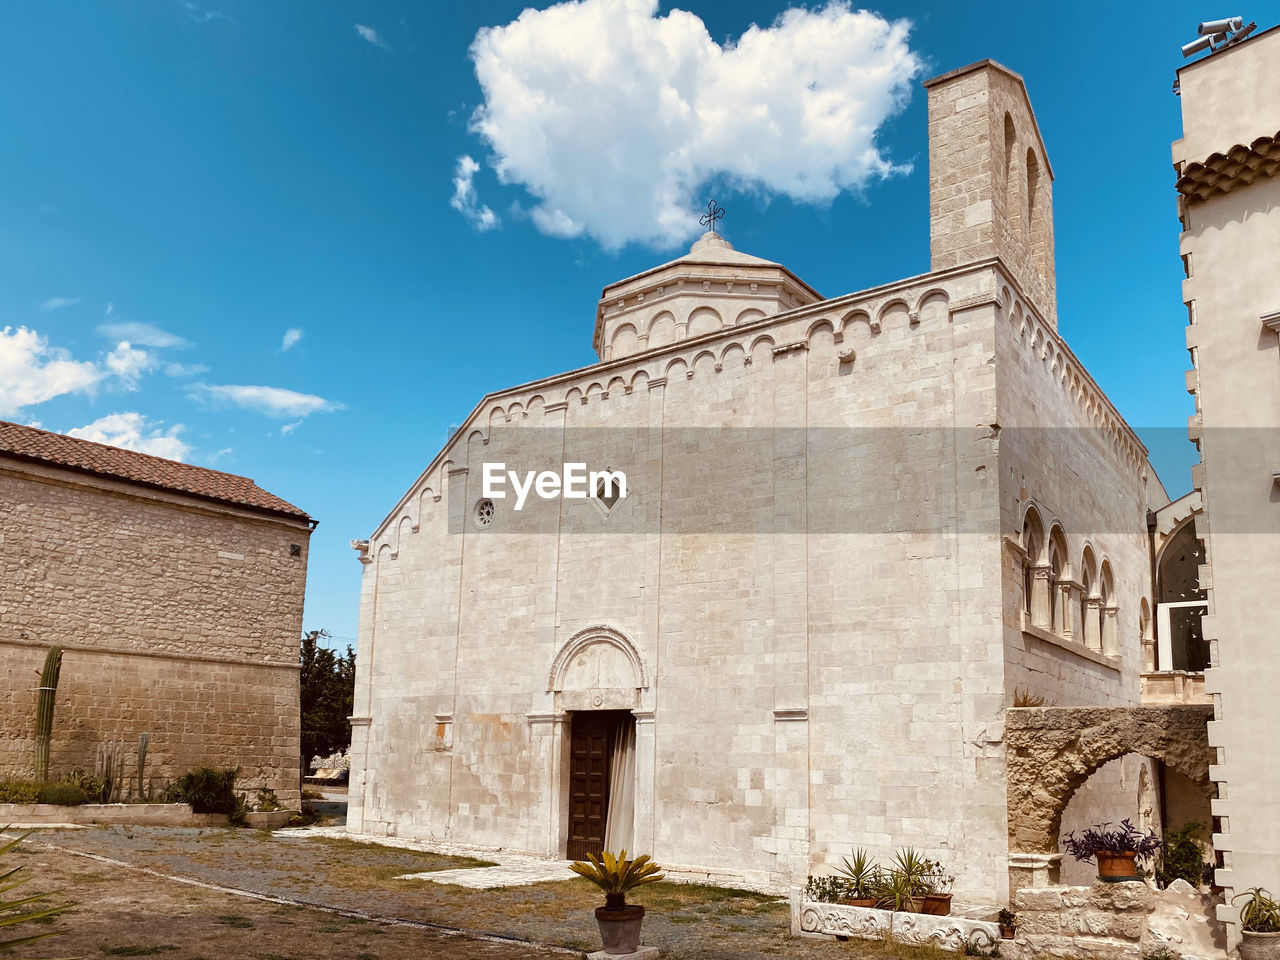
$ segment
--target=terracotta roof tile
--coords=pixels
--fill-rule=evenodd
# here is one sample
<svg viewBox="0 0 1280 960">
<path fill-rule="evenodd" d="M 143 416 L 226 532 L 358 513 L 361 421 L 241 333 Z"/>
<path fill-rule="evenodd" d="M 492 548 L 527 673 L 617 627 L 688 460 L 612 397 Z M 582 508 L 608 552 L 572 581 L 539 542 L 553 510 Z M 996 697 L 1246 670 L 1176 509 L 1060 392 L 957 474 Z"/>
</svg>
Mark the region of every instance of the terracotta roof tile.
<svg viewBox="0 0 1280 960">
<path fill-rule="evenodd" d="M 150 487 L 179 492 L 201 498 L 301 519 L 310 519 L 305 512 L 260 488 L 248 478 L 0 420 L 0 455 L 142 484 Z"/>
</svg>

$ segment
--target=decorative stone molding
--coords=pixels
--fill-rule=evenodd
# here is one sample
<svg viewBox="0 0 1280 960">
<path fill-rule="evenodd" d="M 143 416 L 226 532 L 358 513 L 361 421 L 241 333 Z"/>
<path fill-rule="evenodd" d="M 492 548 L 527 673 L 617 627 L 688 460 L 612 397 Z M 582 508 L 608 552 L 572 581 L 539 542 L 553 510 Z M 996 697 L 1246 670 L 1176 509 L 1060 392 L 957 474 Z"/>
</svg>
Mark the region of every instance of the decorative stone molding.
<svg viewBox="0 0 1280 960">
<path fill-rule="evenodd" d="M 1276 312 L 1271 314 L 1261 317 L 1261 322 L 1263 327 L 1275 333 L 1280 334 L 1280 312 Z"/>
<path fill-rule="evenodd" d="M 851 906 L 805 900 L 798 891 L 792 894 L 792 933 L 800 936 L 847 937 L 875 940 L 893 939 L 903 943 L 979 955 L 989 953 L 998 942 L 998 927 L 995 923 L 955 916 L 938 916 Z"/>
<path fill-rule="evenodd" d="M 553 660 L 548 679 L 547 692 L 562 691 L 565 674 L 574 657 L 593 644 L 603 643 L 619 649 L 630 664 L 634 674 L 634 689 L 648 689 L 648 681 L 643 659 L 632 641 L 620 631 L 605 625 L 596 625 L 584 629 L 573 635 L 561 648 Z"/>
<path fill-rule="evenodd" d="M 351 548 L 357 552 L 359 562 L 363 564 L 370 564 L 373 560 L 369 553 L 370 547 L 370 542 L 368 539 L 358 540 L 354 539 L 349 541 Z"/>
</svg>

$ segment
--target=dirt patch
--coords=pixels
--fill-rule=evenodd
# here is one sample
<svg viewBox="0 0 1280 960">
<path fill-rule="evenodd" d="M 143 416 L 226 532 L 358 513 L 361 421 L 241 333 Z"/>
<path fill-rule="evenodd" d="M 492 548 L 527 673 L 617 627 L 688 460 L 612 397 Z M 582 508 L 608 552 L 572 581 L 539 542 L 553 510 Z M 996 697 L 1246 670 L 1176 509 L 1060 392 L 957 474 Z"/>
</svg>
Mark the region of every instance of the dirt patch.
<svg viewBox="0 0 1280 960">
<path fill-rule="evenodd" d="M 112 858 L 133 866 L 219 885 L 381 918 L 397 918 L 583 951 L 600 948 L 592 910 L 603 898 L 587 880 L 570 876 L 563 881 L 485 890 L 394 877 L 407 873 L 476 867 L 484 862 L 345 840 L 273 836 L 262 831 L 135 828 L 105 829 L 42 834 L 32 838 L 67 848 L 63 853 L 40 847 L 39 857 L 60 870 L 68 897 L 80 901 L 76 915 L 58 925 L 65 928 L 107 920 L 113 939 L 80 938 L 56 945 L 60 956 L 78 952 L 116 948 L 166 948 L 157 954 L 184 960 L 206 957 L 297 958 L 506 957 L 567 956 L 524 945 L 511 954 L 509 945 L 467 942 L 466 950 L 495 950 L 499 952 L 461 952 L 461 941 L 371 922 L 338 947 L 329 943 L 352 932 L 352 920 L 297 907 L 279 907 L 152 878 L 137 883 L 171 899 L 169 907 L 134 902 L 136 871 L 99 865 L 72 854 L 71 849 Z M 954 960 L 955 954 L 862 941 L 836 942 L 791 938 L 788 905 L 776 898 L 742 890 L 667 882 L 645 886 L 627 899 L 647 906 L 643 943 L 659 947 L 665 960 L 757 960 L 780 956 L 803 959 L 900 957 L 909 960 Z M 425 947 L 405 953 L 405 942 L 384 937 L 424 937 Z M 239 936 L 249 953 L 217 945 Z M 268 930 L 280 932 L 274 948 L 257 934 Z M 104 873 L 120 882 L 108 887 L 101 881 Z M 119 890 L 128 890 L 128 898 L 112 899 Z M 156 916 L 174 918 L 157 927 Z M 181 934 L 192 929 L 193 946 Z"/>
<path fill-rule="evenodd" d="M 375 960 L 410 957 L 431 960 L 566 960 L 567 954 L 528 944 L 487 942 L 446 933 L 335 915 L 318 909 L 269 903 L 170 881 L 27 843 L 6 856 L 6 866 L 23 866 L 30 879 L 23 891 L 59 890 L 59 902 L 74 901 L 76 906 L 34 930 L 57 930 L 58 934 L 14 951 L 12 957 L 161 957 L 170 960 Z M 5 932 L 17 936 L 18 927 Z"/>
</svg>

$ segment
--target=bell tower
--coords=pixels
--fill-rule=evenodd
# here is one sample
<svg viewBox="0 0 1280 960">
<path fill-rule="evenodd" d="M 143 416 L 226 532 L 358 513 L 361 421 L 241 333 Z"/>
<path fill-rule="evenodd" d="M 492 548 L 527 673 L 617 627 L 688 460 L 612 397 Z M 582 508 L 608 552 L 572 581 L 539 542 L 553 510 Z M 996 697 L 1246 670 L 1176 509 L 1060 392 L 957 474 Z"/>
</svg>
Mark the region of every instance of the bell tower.
<svg viewBox="0 0 1280 960">
<path fill-rule="evenodd" d="M 936 271 L 998 256 L 1037 311 L 1057 329 L 1051 167 L 1022 77 L 989 58 L 925 81 L 928 103 L 931 269 Z"/>
</svg>

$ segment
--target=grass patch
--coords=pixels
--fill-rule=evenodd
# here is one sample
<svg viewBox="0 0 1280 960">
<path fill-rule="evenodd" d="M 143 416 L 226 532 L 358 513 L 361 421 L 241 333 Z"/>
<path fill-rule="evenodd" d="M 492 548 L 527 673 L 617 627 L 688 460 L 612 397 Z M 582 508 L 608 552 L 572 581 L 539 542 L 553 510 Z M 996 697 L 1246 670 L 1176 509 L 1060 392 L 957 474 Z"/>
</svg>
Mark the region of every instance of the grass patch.
<svg viewBox="0 0 1280 960">
<path fill-rule="evenodd" d="M 125 956 L 130 957 L 155 955 L 180 949 L 175 945 L 170 944 L 154 945 L 123 944 L 114 946 L 100 946 L 101 952 L 107 956 Z"/>
<path fill-rule="evenodd" d="M 247 929 L 252 928 L 256 925 L 250 918 L 240 915 L 221 915 L 214 918 L 213 923 L 240 929 Z"/>
</svg>

